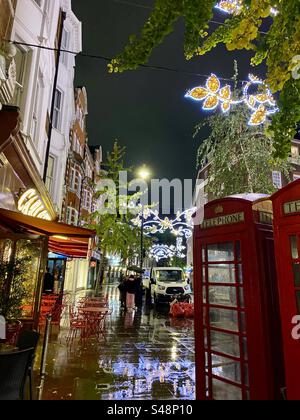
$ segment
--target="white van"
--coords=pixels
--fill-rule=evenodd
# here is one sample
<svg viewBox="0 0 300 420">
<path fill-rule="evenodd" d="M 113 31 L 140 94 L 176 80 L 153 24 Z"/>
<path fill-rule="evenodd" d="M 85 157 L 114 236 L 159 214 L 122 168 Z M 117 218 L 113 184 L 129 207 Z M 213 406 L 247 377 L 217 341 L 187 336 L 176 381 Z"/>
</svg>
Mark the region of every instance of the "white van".
<svg viewBox="0 0 300 420">
<path fill-rule="evenodd" d="M 175 267 L 156 267 L 151 270 L 150 276 L 144 276 L 143 281 L 143 285 L 149 298 L 156 304 L 163 302 L 171 302 L 174 295 L 187 295 L 191 294 L 191 289 L 190 285 L 186 279 L 185 280 L 184 272 L 181 268 Z"/>
</svg>

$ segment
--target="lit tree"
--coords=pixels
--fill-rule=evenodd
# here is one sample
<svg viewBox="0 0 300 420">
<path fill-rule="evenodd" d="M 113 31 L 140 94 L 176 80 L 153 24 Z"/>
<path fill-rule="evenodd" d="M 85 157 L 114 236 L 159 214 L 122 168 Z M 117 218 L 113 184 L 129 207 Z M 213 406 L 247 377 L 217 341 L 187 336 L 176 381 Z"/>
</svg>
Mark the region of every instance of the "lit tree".
<svg viewBox="0 0 300 420">
<path fill-rule="evenodd" d="M 273 193 L 276 189 L 273 184 L 272 177 L 272 171 L 281 171 L 288 179 L 290 168 L 289 163 L 285 160 L 273 157 L 274 148 L 272 139 L 266 135 L 262 127 L 254 127 L 247 124 L 249 117 L 249 110 L 245 105 L 241 105 L 237 108 L 234 108 L 227 114 L 217 112 L 207 118 L 204 122 L 197 126 L 195 135 L 196 137 L 203 127 L 208 127 L 210 131 L 209 135 L 202 143 L 198 151 L 198 165 L 200 169 L 210 162 L 208 183 L 206 188 L 206 192 L 211 194 L 214 198 L 220 198 L 234 194 L 247 193 L 262 193 L 269 194 Z"/>
<path fill-rule="evenodd" d="M 130 202 L 139 195 L 124 195 L 123 190 L 126 185 L 121 185 L 119 176 L 120 172 L 126 171 L 129 173 L 133 170 L 130 168 L 125 168 L 124 163 L 126 148 L 121 146 L 115 141 L 112 151 L 108 153 L 106 163 L 102 164 L 105 169 L 101 172 L 101 177 L 114 182 L 116 189 L 117 197 L 110 197 L 113 192 L 106 190 L 95 193 L 95 201 L 101 202 L 101 207 L 92 214 L 90 220 L 89 227 L 96 229 L 97 235 L 99 242 L 98 246 L 102 256 L 99 273 L 99 282 L 103 281 L 104 272 L 107 266 L 106 255 L 116 255 L 121 257 L 123 264 L 127 261 L 131 262 L 135 255 L 139 255 L 140 245 L 140 229 L 132 225 L 131 220 L 133 217 L 129 211 L 124 212 L 121 206 L 125 204 L 127 210 Z M 112 212 L 102 210 L 107 209 L 112 198 L 115 202 L 115 207 Z M 145 249 L 150 248 L 152 241 L 145 238 Z"/>
<path fill-rule="evenodd" d="M 270 85 L 273 93 L 281 91 L 279 103 L 280 112 L 273 117 L 271 129 L 274 137 L 274 154 L 279 157 L 286 157 L 289 153 L 291 140 L 295 134 L 297 124 L 300 120 L 300 77 L 298 77 L 300 60 L 300 1 L 296 0 L 226 0 L 217 2 L 216 0 L 156 0 L 154 9 L 144 26 L 140 36 L 131 36 L 123 52 L 114 59 L 109 66 L 109 72 L 119 72 L 135 69 L 147 62 L 154 48 L 161 44 L 168 35 L 173 32 L 175 24 L 182 17 L 185 24 L 185 34 L 184 51 L 187 59 L 205 54 L 221 43 L 225 44 L 228 50 L 252 50 L 254 54 L 252 65 L 266 64 L 268 69 L 266 82 Z M 210 25 L 214 11 L 217 6 L 230 14 L 228 19 L 216 29 Z M 264 31 L 260 30 L 263 24 Z"/>
</svg>

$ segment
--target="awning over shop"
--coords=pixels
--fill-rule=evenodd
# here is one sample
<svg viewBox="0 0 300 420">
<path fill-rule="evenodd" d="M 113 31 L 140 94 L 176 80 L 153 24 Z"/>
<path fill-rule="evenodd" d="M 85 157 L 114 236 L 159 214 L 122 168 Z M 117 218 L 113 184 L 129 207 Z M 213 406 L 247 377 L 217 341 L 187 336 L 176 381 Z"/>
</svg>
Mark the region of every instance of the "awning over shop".
<svg viewBox="0 0 300 420">
<path fill-rule="evenodd" d="M 68 225 L 61 223 L 40 219 L 3 209 L 0 209 L 0 225 L 14 233 L 26 233 L 47 236 L 49 239 L 49 251 L 69 257 L 76 258 L 86 258 L 91 247 L 93 239 L 95 238 L 95 231 Z"/>
</svg>

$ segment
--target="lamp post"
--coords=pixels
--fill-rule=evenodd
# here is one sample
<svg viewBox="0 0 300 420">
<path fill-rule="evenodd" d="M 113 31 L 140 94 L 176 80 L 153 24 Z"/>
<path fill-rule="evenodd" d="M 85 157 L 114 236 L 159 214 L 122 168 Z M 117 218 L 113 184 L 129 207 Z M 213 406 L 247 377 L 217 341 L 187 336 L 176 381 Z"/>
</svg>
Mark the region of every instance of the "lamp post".
<svg viewBox="0 0 300 420">
<path fill-rule="evenodd" d="M 144 252 L 144 211 L 145 207 L 143 202 L 141 202 L 142 206 L 141 223 L 141 232 L 140 251 L 140 267 L 141 271 L 143 270 Z M 150 172 L 145 165 L 138 171 L 139 178 L 146 182 L 149 178 L 150 176 Z"/>
</svg>

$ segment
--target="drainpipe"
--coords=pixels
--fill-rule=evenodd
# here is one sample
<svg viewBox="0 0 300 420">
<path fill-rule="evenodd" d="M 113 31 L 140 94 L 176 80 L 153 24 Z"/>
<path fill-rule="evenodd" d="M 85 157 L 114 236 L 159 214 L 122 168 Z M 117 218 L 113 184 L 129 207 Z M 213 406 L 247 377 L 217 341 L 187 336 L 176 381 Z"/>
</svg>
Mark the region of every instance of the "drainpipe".
<svg viewBox="0 0 300 420">
<path fill-rule="evenodd" d="M 58 78 L 60 61 L 62 41 L 63 32 L 64 28 L 64 24 L 66 19 L 66 12 L 61 11 L 61 25 L 60 29 L 58 46 L 57 55 L 55 75 L 54 79 L 52 97 L 49 126 L 48 131 L 48 138 L 45 159 L 44 172 L 43 179 L 44 183 L 46 182 L 48 167 L 50 150 L 53 128 L 53 120 L 55 104 L 56 91 L 57 87 Z"/>
</svg>

